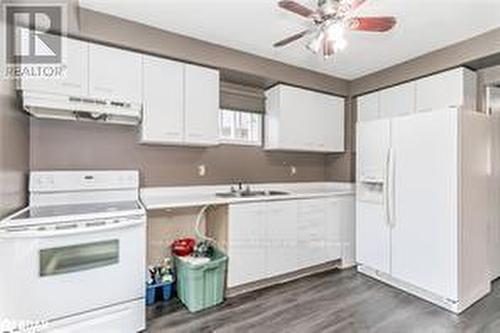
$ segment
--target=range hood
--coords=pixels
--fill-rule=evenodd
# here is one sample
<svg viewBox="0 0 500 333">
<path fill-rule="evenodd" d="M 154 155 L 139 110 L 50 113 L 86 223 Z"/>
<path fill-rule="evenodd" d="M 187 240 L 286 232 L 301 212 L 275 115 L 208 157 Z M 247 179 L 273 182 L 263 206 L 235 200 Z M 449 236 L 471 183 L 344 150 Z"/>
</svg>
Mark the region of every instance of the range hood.
<svg viewBox="0 0 500 333">
<path fill-rule="evenodd" d="M 24 110 L 35 117 L 40 118 L 61 119 L 115 124 L 130 125 L 134 126 L 139 124 L 141 120 L 142 110 L 142 105 L 138 103 L 134 103 L 102 99 L 82 97 L 76 97 L 64 95 L 52 94 L 30 91 L 22 91 L 21 95 Z"/>
</svg>

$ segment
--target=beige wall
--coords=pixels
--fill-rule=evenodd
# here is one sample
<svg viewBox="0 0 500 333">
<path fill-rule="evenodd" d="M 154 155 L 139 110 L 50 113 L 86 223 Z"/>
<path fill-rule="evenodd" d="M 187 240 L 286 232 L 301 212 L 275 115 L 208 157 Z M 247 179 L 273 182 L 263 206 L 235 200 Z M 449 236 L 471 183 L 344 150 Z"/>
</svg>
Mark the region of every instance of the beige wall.
<svg viewBox="0 0 500 333">
<path fill-rule="evenodd" d="M 138 145 L 138 134 L 136 128 L 117 125 L 107 125 L 50 120 L 39 120 L 31 118 L 31 166 L 32 170 L 57 169 L 141 169 L 142 185 L 149 186 L 229 183 L 238 178 L 250 182 L 325 181 L 325 154 L 300 153 L 264 152 L 261 147 L 227 146 L 204 148 Z M 197 176 L 197 167 L 200 163 L 207 166 L 207 175 L 203 177 Z M 297 175 L 291 176 L 289 172 L 289 165 L 297 166 Z"/>
<path fill-rule="evenodd" d="M 0 82 L 0 218 L 1 218 L 26 204 L 26 182 L 29 163 L 29 129 L 28 116 L 18 111 L 15 102 L 16 102 L 12 82 L 2 79 Z"/>
<path fill-rule="evenodd" d="M 26 186 L 27 174 L 29 166 L 29 124 L 27 115 L 18 111 L 13 81 L 0 78 L 0 218 L 1 218 L 26 204 Z M 0 18 L 0 26 L 5 23 Z M 0 8 L 0 17 L 4 16 Z M 4 50 L 0 47 L 0 53 Z M 0 58 L 3 62 L 3 55 Z"/>
</svg>

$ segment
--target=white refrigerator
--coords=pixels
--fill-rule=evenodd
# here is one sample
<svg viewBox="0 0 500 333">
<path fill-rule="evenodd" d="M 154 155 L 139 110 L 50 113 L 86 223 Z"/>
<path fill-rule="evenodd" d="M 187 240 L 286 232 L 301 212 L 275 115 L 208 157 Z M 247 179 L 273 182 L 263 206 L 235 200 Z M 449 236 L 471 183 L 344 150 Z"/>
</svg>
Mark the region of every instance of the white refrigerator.
<svg viewBox="0 0 500 333">
<path fill-rule="evenodd" d="M 489 121 L 487 115 L 458 109 L 443 109 L 387 119 L 360 122 L 357 126 L 357 183 L 356 222 L 356 253 L 359 271 L 433 302 L 454 312 L 460 312 L 489 292 L 487 241 L 488 181 L 490 174 L 488 150 L 489 140 Z"/>
</svg>

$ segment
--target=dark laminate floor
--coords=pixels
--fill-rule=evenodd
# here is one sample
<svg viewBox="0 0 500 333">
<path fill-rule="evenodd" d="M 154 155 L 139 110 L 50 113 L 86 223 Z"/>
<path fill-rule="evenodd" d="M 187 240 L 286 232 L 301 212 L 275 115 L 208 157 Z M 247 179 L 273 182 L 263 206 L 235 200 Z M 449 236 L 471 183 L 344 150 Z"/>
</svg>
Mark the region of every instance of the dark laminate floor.
<svg viewBox="0 0 500 333">
<path fill-rule="evenodd" d="M 332 271 L 229 299 L 222 305 L 192 315 L 176 300 L 163 307 L 159 307 L 150 312 L 150 318 L 147 333 L 171 332 L 384 332 L 500 332 L 500 281 L 495 282 L 491 294 L 458 316 L 396 289 L 360 274 L 353 269 L 342 271 Z"/>
</svg>

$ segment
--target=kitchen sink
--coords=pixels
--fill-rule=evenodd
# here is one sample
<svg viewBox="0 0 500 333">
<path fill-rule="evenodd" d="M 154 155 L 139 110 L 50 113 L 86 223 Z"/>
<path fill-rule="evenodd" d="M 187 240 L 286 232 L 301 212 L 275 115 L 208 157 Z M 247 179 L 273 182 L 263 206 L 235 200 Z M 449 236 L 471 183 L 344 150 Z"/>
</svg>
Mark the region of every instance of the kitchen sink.
<svg viewBox="0 0 500 333">
<path fill-rule="evenodd" d="M 285 191 L 269 190 L 267 191 L 240 191 L 224 192 L 216 193 L 216 196 L 221 197 L 236 198 L 240 197 L 241 198 L 249 197 L 270 196 L 289 195 L 290 193 Z"/>
</svg>

